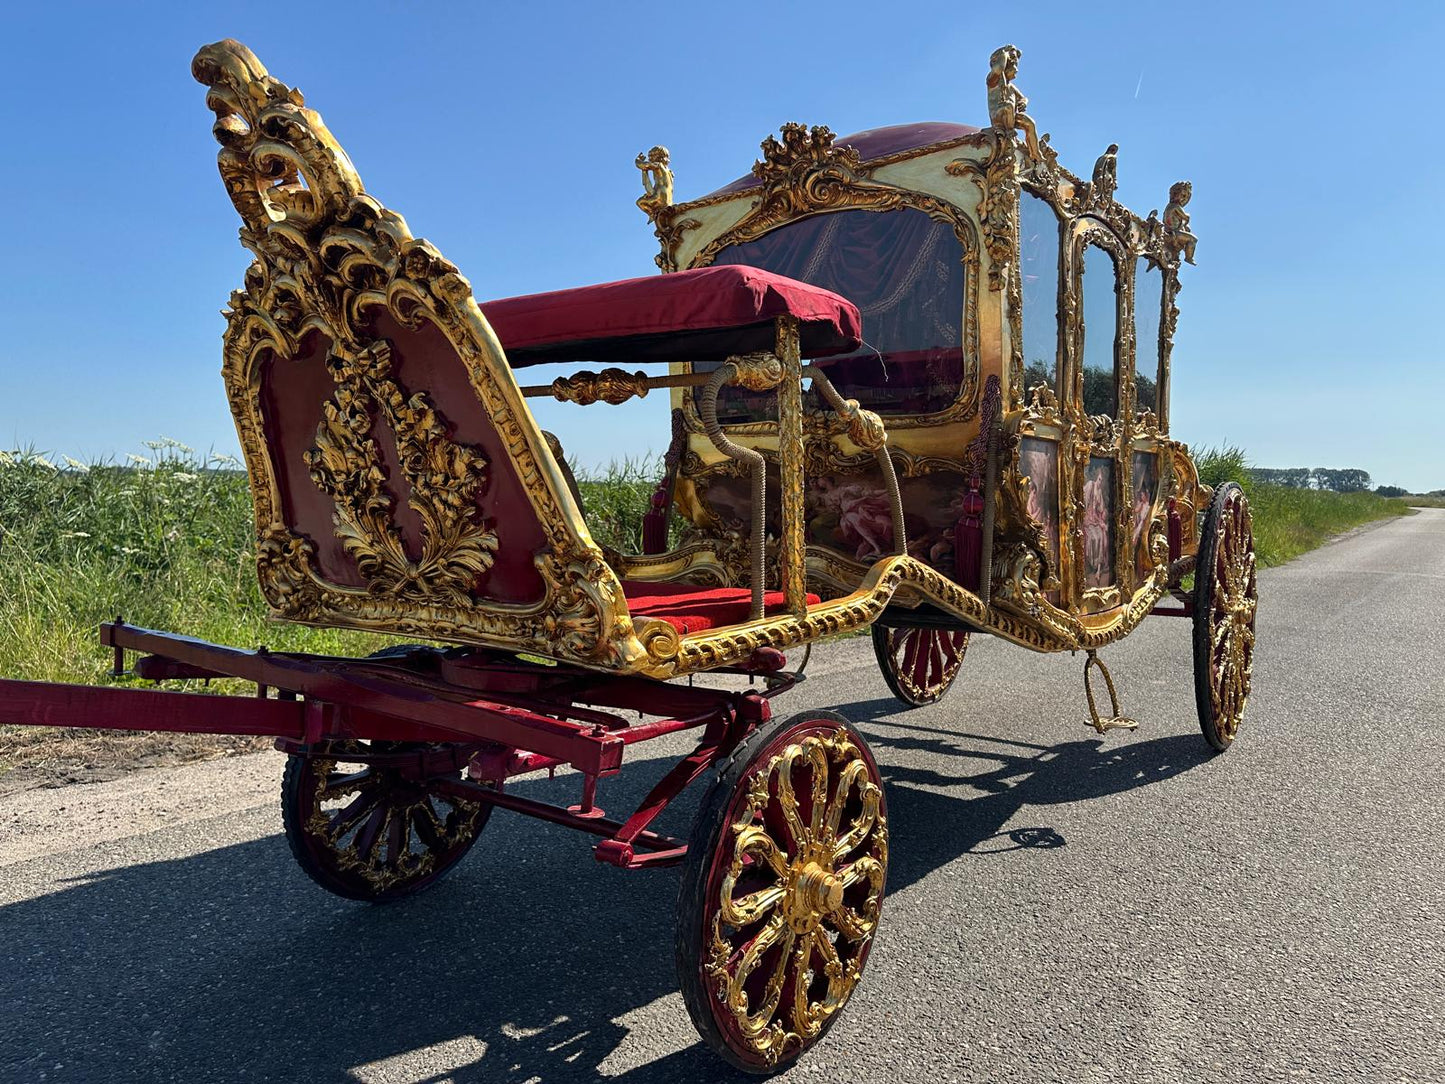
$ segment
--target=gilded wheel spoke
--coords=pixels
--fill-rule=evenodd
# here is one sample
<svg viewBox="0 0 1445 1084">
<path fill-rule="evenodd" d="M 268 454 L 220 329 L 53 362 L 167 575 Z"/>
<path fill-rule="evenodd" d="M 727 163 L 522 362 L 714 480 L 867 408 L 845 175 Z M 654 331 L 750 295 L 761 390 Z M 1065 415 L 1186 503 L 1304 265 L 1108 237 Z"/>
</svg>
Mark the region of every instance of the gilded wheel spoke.
<svg viewBox="0 0 1445 1084">
<path fill-rule="evenodd" d="M 829 771 L 828 756 L 821 743 L 816 740 L 809 740 L 804 747 L 810 770 L 811 779 L 809 819 L 809 842 L 818 841 L 822 835 L 827 817 Z"/>
<path fill-rule="evenodd" d="M 369 860 L 380 837 L 387 826 L 392 812 L 390 806 L 375 806 L 358 833 L 354 845 L 356 855 L 364 862 Z"/>
<path fill-rule="evenodd" d="M 338 840 L 365 817 L 374 811 L 380 799 L 374 794 L 362 793 L 338 813 L 328 819 L 325 811 L 320 811 L 321 820 L 325 830 L 323 834 L 328 835 L 332 841 Z"/>
<path fill-rule="evenodd" d="M 386 865 L 394 869 L 400 867 L 409 851 L 408 844 L 410 835 L 409 820 L 409 810 L 402 808 L 393 808 L 387 827 L 387 852 L 385 858 Z"/>
<path fill-rule="evenodd" d="M 881 790 L 870 781 L 864 785 L 861 801 L 862 807 L 857 817 L 849 828 L 837 841 L 832 850 L 832 858 L 835 863 L 841 860 L 865 841 L 877 822 L 881 798 Z"/>
<path fill-rule="evenodd" d="M 867 765 L 860 760 L 853 760 L 838 774 L 833 793 L 829 803 L 828 815 L 821 841 L 836 848 L 841 819 L 845 811 L 848 796 L 860 779 L 866 781 L 867 777 Z"/>
<path fill-rule="evenodd" d="M 815 930 L 811 930 L 798 938 L 790 963 L 792 992 L 791 1021 L 795 1032 L 803 1039 L 811 1039 L 819 1033 L 823 1022 L 810 999 L 813 957 L 818 944 L 827 940 Z"/>
<path fill-rule="evenodd" d="M 349 773 L 330 773 L 318 791 L 318 797 L 323 800 L 330 800 L 349 794 L 372 789 L 377 781 L 370 767 L 364 767 L 357 771 Z"/>
<path fill-rule="evenodd" d="M 764 1031 L 777 1011 L 787 974 L 787 966 L 795 935 L 781 916 L 777 916 L 747 945 L 727 987 L 727 1002 L 737 1018 L 744 1035 L 755 1038 Z M 779 947 L 777 959 L 757 1006 L 751 1006 L 745 988 L 749 979 L 767 954 L 775 945 Z"/>
<path fill-rule="evenodd" d="M 799 812 L 793 779 L 793 768 L 801 749 L 796 746 L 790 746 L 781 756 L 779 764 L 774 773 L 777 779 L 777 804 L 793 844 L 800 847 L 805 840 L 806 830 Z"/>
</svg>

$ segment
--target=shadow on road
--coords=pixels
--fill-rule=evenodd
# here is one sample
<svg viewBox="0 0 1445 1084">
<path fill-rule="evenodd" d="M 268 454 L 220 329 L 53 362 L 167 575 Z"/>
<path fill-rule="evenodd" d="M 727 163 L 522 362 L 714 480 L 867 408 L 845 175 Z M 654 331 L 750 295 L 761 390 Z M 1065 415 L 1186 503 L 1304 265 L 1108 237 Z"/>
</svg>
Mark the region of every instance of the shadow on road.
<svg viewBox="0 0 1445 1084">
<path fill-rule="evenodd" d="M 183 859 L 122 867 L 0 911 L 0 1079 L 67 1081 L 454 1081 L 458 1084 L 595 1080 L 604 1072 L 638 1084 L 722 1079 L 722 1066 L 696 1041 L 678 1001 L 666 1035 L 639 1035 L 621 1053 L 638 1068 L 607 1062 L 629 1033 L 628 1015 L 677 990 L 671 956 L 676 871 L 630 874 L 594 863 L 579 836 L 548 826 L 499 815 L 457 873 L 415 899 L 384 907 L 349 904 L 326 896 L 296 868 L 279 836 L 227 847 Z M 889 887 L 894 892 L 968 853 L 1008 862 L 1007 853 L 1064 843 L 1050 828 L 1003 829 L 1020 810 L 1117 793 L 1173 776 L 1208 758 L 1197 735 L 1103 745 L 1094 738 L 1042 747 L 879 718 L 897 707 L 891 700 L 844 707 L 862 726 L 888 777 L 893 840 Z M 639 802 L 652 774 L 642 769 L 607 782 L 610 806 Z M 567 779 L 517 788 L 548 800 L 571 800 Z M 899 752 L 922 752 L 953 772 L 898 765 Z M 962 783 L 978 796 L 953 796 L 924 788 Z M 675 812 L 690 819 L 697 793 Z"/>
</svg>

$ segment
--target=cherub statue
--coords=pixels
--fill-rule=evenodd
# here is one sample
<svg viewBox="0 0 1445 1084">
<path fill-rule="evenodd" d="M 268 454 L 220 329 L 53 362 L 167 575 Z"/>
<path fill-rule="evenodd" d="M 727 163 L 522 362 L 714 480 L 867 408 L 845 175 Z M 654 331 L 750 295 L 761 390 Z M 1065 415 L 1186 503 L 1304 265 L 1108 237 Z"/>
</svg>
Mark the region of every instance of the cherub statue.
<svg viewBox="0 0 1445 1084">
<path fill-rule="evenodd" d="M 1185 208 L 1192 196 L 1192 184 L 1188 181 L 1180 181 L 1171 186 L 1169 191 L 1170 199 L 1163 216 L 1166 243 L 1175 252 L 1182 252 L 1186 262 L 1192 265 L 1196 262 L 1194 258 L 1197 239 L 1190 229 L 1190 217 Z"/>
<path fill-rule="evenodd" d="M 1095 162 L 1090 194 L 1094 205 L 1111 202 L 1117 187 L 1117 153 L 1119 149 L 1117 144 L 1110 144 L 1106 150 Z"/>
<path fill-rule="evenodd" d="M 673 175 L 669 167 L 669 153 L 666 147 L 655 146 L 645 154 L 639 153 L 635 162 L 642 175 L 644 194 L 635 202 L 650 218 L 654 218 L 660 208 L 673 205 Z"/>
<path fill-rule="evenodd" d="M 1023 132 L 1028 156 L 1035 161 L 1041 160 L 1040 145 L 1034 121 L 1025 111 L 1029 100 L 1012 82 L 1017 74 L 1020 51 L 1010 43 L 995 50 L 990 59 L 990 71 L 987 79 L 989 115 L 994 128 L 1012 133 L 1016 130 Z"/>
</svg>

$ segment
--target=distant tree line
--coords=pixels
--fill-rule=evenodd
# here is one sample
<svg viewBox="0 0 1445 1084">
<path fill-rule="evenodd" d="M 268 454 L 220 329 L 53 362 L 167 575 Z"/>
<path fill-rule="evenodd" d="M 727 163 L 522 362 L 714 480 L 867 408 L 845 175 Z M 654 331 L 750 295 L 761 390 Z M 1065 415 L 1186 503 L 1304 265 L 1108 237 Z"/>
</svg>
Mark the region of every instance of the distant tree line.
<svg viewBox="0 0 1445 1084">
<path fill-rule="evenodd" d="M 1309 488 L 1344 493 L 1365 491 L 1371 489 L 1371 477 L 1367 471 L 1356 468 L 1337 469 L 1318 467 L 1314 468 L 1250 468 L 1251 475 L 1258 483 L 1301 489 Z"/>
</svg>

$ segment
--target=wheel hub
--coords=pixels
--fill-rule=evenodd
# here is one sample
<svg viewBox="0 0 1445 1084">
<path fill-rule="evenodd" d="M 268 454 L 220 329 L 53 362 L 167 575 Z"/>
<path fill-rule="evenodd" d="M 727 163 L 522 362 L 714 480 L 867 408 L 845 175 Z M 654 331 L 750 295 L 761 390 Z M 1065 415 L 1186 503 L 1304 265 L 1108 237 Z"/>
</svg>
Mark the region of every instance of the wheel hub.
<svg viewBox="0 0 1445 1084">
<path fill-rule="evenodd" d="M 795 868 L 788 888 L 785 909 L 789 924 L 795 933 L 805 933 L 818 925 L 824 915 L 832 914 L 842 906 L 844 890 L 843 881 L 817 861 L 808 861 Z"/>
</svg>

